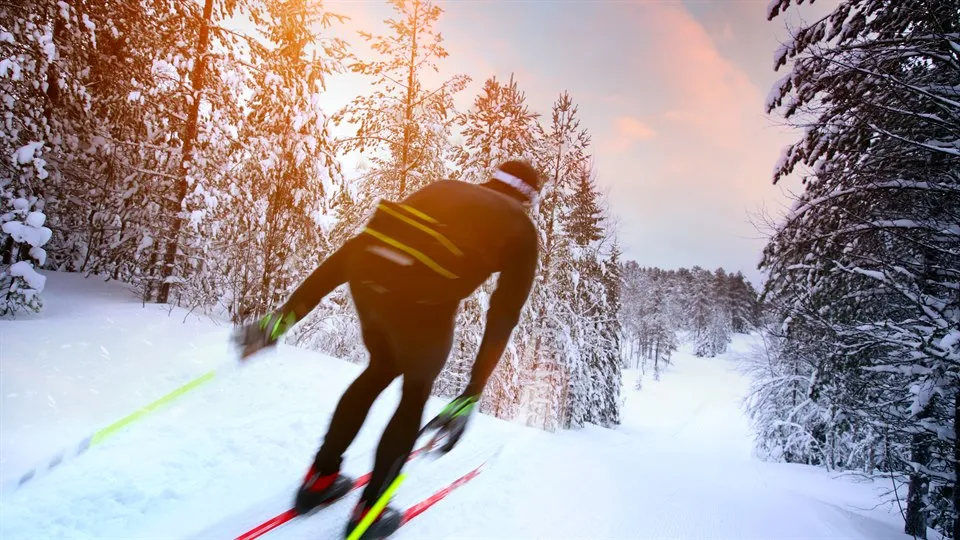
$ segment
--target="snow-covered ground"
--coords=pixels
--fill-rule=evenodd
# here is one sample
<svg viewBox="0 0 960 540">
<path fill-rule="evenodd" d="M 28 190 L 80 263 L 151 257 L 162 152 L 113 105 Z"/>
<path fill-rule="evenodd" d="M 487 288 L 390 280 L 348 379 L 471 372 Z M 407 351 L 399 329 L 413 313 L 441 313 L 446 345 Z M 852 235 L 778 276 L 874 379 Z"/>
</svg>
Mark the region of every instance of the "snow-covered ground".
<svg viewBox="0 0 960 540">
<path fill-rule="evenodd" d="M 764 463 L 752 458 L 749 427 L 737 404 L 747 385 L 729 358 L 697 359 L 682 348 L 659 382 L 647 379 L 641 392 L 631 389 L 637 373 L 626 371 L 623 425 L 614 430 L 592 427 L 553 435 L 480 415 L 457 450 L 435 462 L 415 462 L 395 502 L 399 508 L 416 502 L 476 465 L 504 441 L 503 452 L 483 474 L 404 527 L 395 538 L 499 538 L 806 539 L 905 540 L 898 511 L 875 503 L 883 486 L 834 477 L 823 470 L 804 466 Z M 282 347 L 187 394 L 85 454 L 0 500 L 0 538 L 232 538 L 288 502 L 314 452 L 339 396 L 362 367 L 290 347 Z M 48 274 L 45 313 L 0 324 L 0 481 L 9 481 L 45 457 L 216 367 L 233 364 L 226 326 L 181 310 L 141 304 L 120 286 L 63 274 Z M 345 470 L 359 474 L 369 470 L 374 445 L 400 395 L 397 383 L 381 396 L 345 461 Z M 339 538 L 349 501 L 275 532 L 264 538 Z M 738 336 L 730 355 L 747 350 L 751 340 Z M 427 414 L 435 414 L 445 401 L 432 399 Z"/>
</svg>

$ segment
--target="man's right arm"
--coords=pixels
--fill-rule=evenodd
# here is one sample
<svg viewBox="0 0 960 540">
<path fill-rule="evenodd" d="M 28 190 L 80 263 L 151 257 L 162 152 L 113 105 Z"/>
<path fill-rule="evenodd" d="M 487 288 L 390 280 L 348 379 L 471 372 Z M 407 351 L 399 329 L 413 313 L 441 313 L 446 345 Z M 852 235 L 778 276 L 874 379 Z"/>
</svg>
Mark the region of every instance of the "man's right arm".
<svg viewBox="0 0 960 540">
<path fill-rule="evenodd" d="M 491 296 L 484 335 L 473 368 L 470 382 L 465 393 L 473 396 L 480 395 L 485 387 L 490 376 L 496 367 L 508 343 L 532 288 L 536 273 L 538 261 L 538 245 L 536 232 L 531 230 L 531 234 L 527 235 L 506 258 L 507 265 L 501 270 L 496 289 Z"/>
</svg>

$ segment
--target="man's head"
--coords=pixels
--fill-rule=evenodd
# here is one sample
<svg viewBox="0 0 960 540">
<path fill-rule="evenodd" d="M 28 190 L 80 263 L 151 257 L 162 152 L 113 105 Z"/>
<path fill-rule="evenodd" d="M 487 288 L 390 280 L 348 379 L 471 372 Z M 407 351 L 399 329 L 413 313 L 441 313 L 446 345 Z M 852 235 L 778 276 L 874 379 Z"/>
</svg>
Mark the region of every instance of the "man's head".
<svg viewBox="0 0 960 540">
<path fill-rule="evenodd" d="M 512 160 L 501 164 L 492 176 L 492 180 L 510 188 L 526 206 L 535 205 L 541 186 L 539 174 L 528 162 Z"/>
</svg>

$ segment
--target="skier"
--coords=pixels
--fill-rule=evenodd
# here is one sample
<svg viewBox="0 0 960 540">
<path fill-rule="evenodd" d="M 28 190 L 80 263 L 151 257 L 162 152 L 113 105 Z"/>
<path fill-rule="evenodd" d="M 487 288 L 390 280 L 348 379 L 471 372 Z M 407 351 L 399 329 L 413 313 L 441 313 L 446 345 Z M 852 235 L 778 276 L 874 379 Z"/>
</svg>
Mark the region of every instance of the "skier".
<svg viewBox="0 0 960 540">
<path fill-rule="evenodd" d="M 425 404 L 451 350 L 459 304 L 494 273 L 499 272 L 497 287 L 490 299 L 485 331 L 466 389 L 426 426 L 447 439 L 440 451 L 447 452 L 460 440 L 471 415 L 514 330 L 533 283 L 538 261 L 538 234 L 528 214 L 540 191 L 539 174 L 526 162 L 509 161 L 502 164 L 487 182 L 478 184 L 447 180 L 430 184 L 399 203 L 382 200 L 363 232 L 347 241 L 306 278 L 281 308 L 239 331 L 237 338 L 242 360 L 265 347 L 270 347 L 339 285 L 348 282 L 369 356 L 368 366 L 346 390 L 336 408 L 322 444 L 296 496 L 295 509 L 301 514 L 346 494 L 354 480 L 340 473 L 342 456 L 360 429 L 374 401 L 397 376 L 403 375 L 402 397 L 380 440 L 370 481 L 347 523 L 347 534 L 354 529 L 398 474 L 417 440 Z M 362 538 L 384 538 L 401 526 L 401 514 L 387 505 Z"/>
</svg>

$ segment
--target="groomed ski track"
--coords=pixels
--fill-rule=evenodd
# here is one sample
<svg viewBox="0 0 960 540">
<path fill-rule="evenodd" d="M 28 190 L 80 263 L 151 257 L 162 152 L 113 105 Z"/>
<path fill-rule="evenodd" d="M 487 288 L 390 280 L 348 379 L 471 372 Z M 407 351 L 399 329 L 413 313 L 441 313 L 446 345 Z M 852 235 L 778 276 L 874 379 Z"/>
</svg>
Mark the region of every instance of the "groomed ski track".
<svg viewBox="0 0 960 540">
<path fill-rule="evenodd" d="M 906 540 L 896 506 L 877 506 L 874 497 L 890 485 L 845 479 L 813 467 L 760 462 L 752 456 L 748 423 L 738 406 L 748 383 L 735 369 L 734 355 L 748 351 L 753 338 L 738 336 L 725 357 L 700 360 L 683 347 L 657 383 L 647 374 L 642 391 L 632 391 L 637 372 L 625 371 L 623 424 L 614 430 L 593 427 L 551 434 L 479 415 L 456 451 L 436 461 L 416 463 L 395 502 L 400 509 L 419 501 L 479 464 L 501 443 L 506 443 L 499 458 L 481 475 L 402 528 L 395 539 L 488 538 L 780 539 Z M 283 509 L 310 461 L 339 396 L 362 366 L 283 346 L 226 377 L 196 390 L 134 425 L 90 453 L 0 500 L 0 537 L 6 539 L 73 538 L 232 538 Z M 226 343 L 229 328 L 181 311 L 142 305 L 120 287 L 70 275 L 48 274 L 46 313 L 21 320 L 0 322 L 0 404 L 0 479 L 6 481 L 46 455 L 231 359 Z M 376 441 L 400 395 L 398 383 L 384 392 L 347 456 L 344 469 L 356 475 L 369 471 Z M 262 538 L 341 539 L 345 517 L 358 492 L 303 522 L 290 524 Z M 433 398 L 426 414 L 436 414 L 447 400 Z"/>
</svg>

